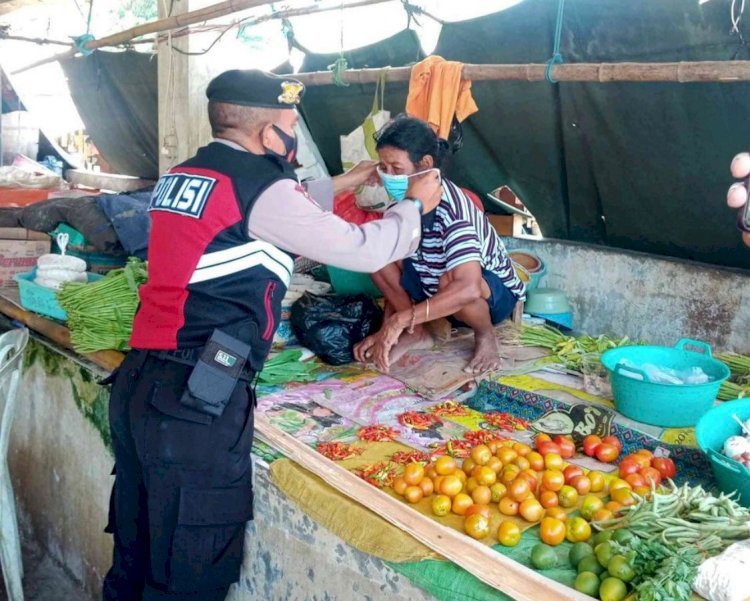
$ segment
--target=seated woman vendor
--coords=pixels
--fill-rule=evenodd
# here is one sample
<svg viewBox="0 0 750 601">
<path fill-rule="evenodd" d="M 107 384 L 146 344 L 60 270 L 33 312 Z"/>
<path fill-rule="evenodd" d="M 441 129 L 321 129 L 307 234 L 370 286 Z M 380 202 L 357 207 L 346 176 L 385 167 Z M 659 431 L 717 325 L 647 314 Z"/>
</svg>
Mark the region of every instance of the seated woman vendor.
<svg viewBox="0 0 750 601">
<path fill-rule="evenodd" d="M 517 276 L 502 242 L 485 216 L 458 186 L 443 177 L 441 190 L 442 200 L 436 209 L 422 218 L 422 241 L 416 253 L 402 262 L 390 264 L 371 277 L 387 299 L 386 316 L 381 330 L 355 347 L 355 358 L 362 362 L 373 362 L 384 372 L 408 350 L 433 346 L 432 338 L 422 324 L 447 316 L 455 326 L 467 326 L 473 330 L 475 338 L 474 354 L 464 371 L 477 374 L 499 368 L 498 348 L 493 327 L 510 316 L 518 300 L 525 297 L 525 285 Z M 448 144 L 439 139 L 428 124 L 416 118 L 402 116 L 389 123 L 378 135 L 376 146 L 380 161 L 379 173 L 386 190 L 395 201 L 404 199 L 409 179 L 439 168 Z"/>
</svg>

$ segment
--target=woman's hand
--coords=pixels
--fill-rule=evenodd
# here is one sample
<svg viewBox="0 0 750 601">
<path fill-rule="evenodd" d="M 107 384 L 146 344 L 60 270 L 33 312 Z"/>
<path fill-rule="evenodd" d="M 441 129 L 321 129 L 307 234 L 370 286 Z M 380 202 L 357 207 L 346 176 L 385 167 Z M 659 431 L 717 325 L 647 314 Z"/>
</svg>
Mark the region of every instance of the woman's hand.
<svg viewBox="0 0 750 601">
<path fill-rule="evenodd" d="M 371 349 L 368 353 L 371 353 L 371 361 L 375 363 L 379 370 L 385 373 L 389 372 L 390 362 L 390 351 L 395 346 L 406 326 L 403 324 L 399 314 L 395 313 L 385 321 L 381 329 L 375 337 L 376 339 Z"/>
<path fill-rule="evenodd" d="M 741 210 L 748 201 L 748 191 L 745 187 L 744 183 L 738 182 L 730 187 L 727 196 L 727 203 L 729 207 Z M 744 179 L 750 175 L 750 154 L 746 153 L 741 153 L 734 158 L 731 164 L 731 170 L 733 177 L 740 179 Z M 743 239 L 746 245 L 750 246 L 750 232 L 743 232 Z"/>
</svg>

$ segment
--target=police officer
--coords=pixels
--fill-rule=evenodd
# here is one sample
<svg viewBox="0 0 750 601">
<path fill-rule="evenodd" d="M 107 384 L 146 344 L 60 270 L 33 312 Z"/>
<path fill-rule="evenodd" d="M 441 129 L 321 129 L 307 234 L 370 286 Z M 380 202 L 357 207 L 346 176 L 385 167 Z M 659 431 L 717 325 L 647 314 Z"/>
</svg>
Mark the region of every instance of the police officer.
<svg viewBox="0 0 750 601">
<path fill-rule="evenodd" d="M 439 179 L 432 175 L 412 181 L 407 200 L 387 212 L 382 220 L 359 227 L 347 223 L 320 208 L 313 198 L 360 186 L 373 175 L 374 165 L 363 165 L 339 177 L 312 185 L 309 192 L 298 183 L 291 164 L 296 152 L 296 107 L 305 89 L 299 81 L 252 70 L 232 70 L 219 75 L 207 86 L 208 112 L 214 140 L 158 180 L 150 203 L 151 227 L 148 263 L 149 281 L 140 291 L 141 303 L 134 322 L 130 352 L 113 378 L 110 421 L 115 459 L 115 477 L 107 531 L 114 535 L 113 564 L 104 581 L 104 601 L 221 601 L 239 576 L 246 522 L 253 517 L 250 452 L 253 433 L 254 375 L 263 369 L 279 319 L 281 302 L 293 272 L 293 256 L 300 255 L 342 268 L 373 272 L 414 252 L 419 242 L 421 213 L 433 210 L 440 201 Z"/>
</svg>

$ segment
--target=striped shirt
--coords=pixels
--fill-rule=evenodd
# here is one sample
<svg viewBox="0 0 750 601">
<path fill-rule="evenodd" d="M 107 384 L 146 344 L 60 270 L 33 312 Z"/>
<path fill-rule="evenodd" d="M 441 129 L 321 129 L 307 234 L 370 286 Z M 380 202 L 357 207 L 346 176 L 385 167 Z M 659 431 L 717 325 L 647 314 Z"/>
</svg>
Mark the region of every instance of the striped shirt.
<svg viewBox="0 0 750 601">
<path fill-rule="evenodd" d="M 410 257 L 420 278 L 425 293 L 432 297 L 438 291 L 439 279 L 447 272 L 463 264 L 476 261 L 481 263 L 483 269 L 495 273 L 518 300 L 525 299 L 526 286 L 518 277 L 503 243 L 486 217 L 458 187 L 447 179 L 443 179 L 443 196 L 440 204 L 431 214 L 423 217 L 421 243 L 416 253 Z"/>
</svg>

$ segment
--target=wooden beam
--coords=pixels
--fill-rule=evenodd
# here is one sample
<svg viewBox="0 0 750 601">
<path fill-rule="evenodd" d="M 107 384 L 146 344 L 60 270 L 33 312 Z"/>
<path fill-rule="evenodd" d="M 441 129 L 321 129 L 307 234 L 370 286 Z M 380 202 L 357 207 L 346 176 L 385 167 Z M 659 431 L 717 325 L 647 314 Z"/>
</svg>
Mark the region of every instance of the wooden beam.
<svg viewBox="0 0 750 601">
<path fill-rule="evenodd" d="M 59 323 L 32 312 L 22 309 L 10 301 L 0 296 L 0 312 L 12 319 L 23 323 L 30 329 L 44 336 L 53 342 L 69 350 L 74 350 L 70 339 L 70 332 L 67 327 Z M 124 359 L 124 353 L 112 350 L 106 350 L 80 356 L 110 372 L 117 368 Z"/>
<path fill-rule="evenodd" d="M 618 82 L 727 82 L 750 81 L 750 61 L 703 61 L 699 62 L 654 63 L 566 63 L 554 65 L 551 71 L 551 77 L 558 82 L 593 82 L 597 83 Z M 543 64 L 516 65 L 512 64 L 465 64 L 462 73 L 464 79 L 475 81 L 546 81 L 547 66 Z M 358 69 L 345 71 L 340 75 L 343 81 L 349 83 L 375 83 L 384 69 Z M 294 77 L 309 86 L 334 84 L 331 71 L 295 74 Z M 411 67 L 386 68 L 386 81 L 410 81 Z"/>
<path fill-rule="evenodd" d="M 418 512 L 327 459 L 309 447 L 273 426 L 263 414 L 258 412 L 255 417 L 255 428 L 260 437 L 300 465 L 311 471 L 341 493 L 365 506 L 381 517 L 412 535 L 421 542 L 468 571 L 488 585 L 507 594 L 517 601 L 537 601 L 541 599 L 561 601 L 591 601 L 590 597 L 545 577 L 483 544 Z"/>
</svg>

